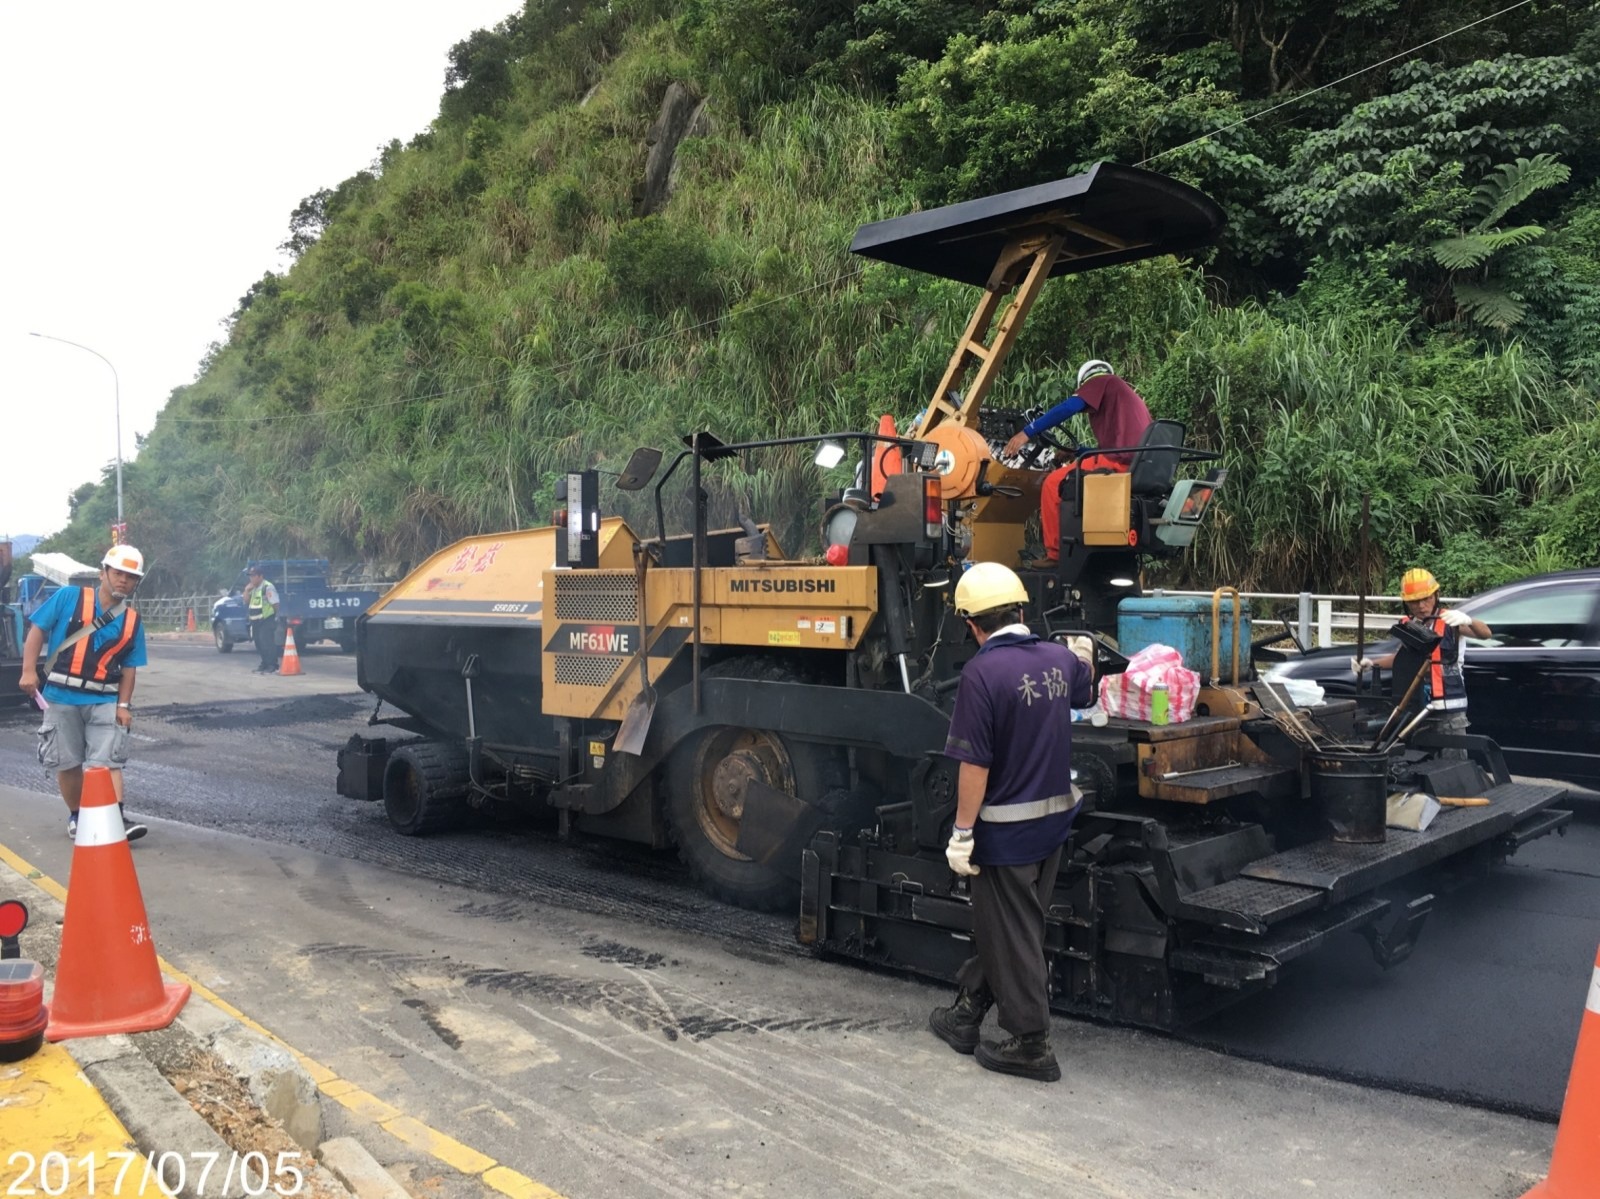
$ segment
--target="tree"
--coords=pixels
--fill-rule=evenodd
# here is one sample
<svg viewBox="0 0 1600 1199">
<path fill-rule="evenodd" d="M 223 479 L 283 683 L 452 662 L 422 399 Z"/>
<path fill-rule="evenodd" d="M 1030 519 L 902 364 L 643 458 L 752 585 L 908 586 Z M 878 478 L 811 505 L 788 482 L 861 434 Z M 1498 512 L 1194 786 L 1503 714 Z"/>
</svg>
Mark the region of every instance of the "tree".
<svg viewBox="0 0 1600 1199">
<path fill-rule="evenodd" d="M 1451 287 L 1461 315 L 1505 333 L 1525 317 L 1528 307 L 1508 285 L 1507 278 L 1496 273 L 1492 262 L 1502 251 L 1534 242 L 1545 234 L 1543 226 L 1532 224 L 1503 228 L 1496 227 L 1513 209 L 1539 191 L 1565 183 L 1572 172 L 1552 154 L 1541 154 L 1496 167 L 1473 192 L 1473 211 L 1480 217 L 1472 227 L 1456 236 L 1435 241 L 1431 248 L 1435 262 L 1452 272 Z M 1474 277 L 1465 277 L 1467 272 L 1478 272 Z"/>
</svg>

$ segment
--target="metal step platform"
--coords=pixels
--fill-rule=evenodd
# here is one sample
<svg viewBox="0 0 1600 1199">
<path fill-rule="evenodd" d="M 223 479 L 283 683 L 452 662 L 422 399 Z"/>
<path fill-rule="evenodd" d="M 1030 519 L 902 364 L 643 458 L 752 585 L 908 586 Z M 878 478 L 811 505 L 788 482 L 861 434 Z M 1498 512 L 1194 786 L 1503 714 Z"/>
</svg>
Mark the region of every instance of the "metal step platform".
<svg viewBox="0 0 1600 1199">
<path fill-rule="evenodd" d="M 1385 842 L 1355 845 L 1324 840 L 1259 859 L 1243 868 L 1239 878 L 1181 896 L 1183 916 L 1221 927 L 1260 933 L 1273 925 L 1368 892 L 1422 868 L 1500 836 L 1511 837 L 1510 849 L 1535 835 L 1551 832 L 1571 819 L 1571 812 L 1547 810 L 1566 794 L 1563 787 L 1529 783 L 1510 783 L 1486 790 L 1489 806 L 1443 809 L 1426 831 L 1388 829 Z"/>
</svg>

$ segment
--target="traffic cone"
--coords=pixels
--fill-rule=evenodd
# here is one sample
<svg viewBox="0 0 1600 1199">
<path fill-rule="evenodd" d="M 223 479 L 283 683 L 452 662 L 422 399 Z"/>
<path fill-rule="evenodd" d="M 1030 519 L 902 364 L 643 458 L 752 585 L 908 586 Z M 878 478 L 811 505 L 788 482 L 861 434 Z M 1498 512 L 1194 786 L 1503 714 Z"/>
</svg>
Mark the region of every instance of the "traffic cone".
<svg viewBox="0 0 1600 1199">
<path fill-rule="evenodd" d="M 1600 953 L 1591 980 L 1547 1179 L 1524 1194 L 1523 1199 L 1588 1199 L 1600 1193 Z"/>
<path fill-rule="evenodd" d="M 278 675 L 285 676 L 298 675 L 303 674 L 294 637 L 293 626 L 289 624 L 286 628 L 286 637 Z"/>
<path fill-rule="evenodd" d="M 148 1031 L 169 1026 L 190 996 L 189 985 L 164 984 L 109 770 L 103 767 L 86 768 L 54 990 L 46 1036 L 52 1042 L 70 1038 Z"/>
<path fill-rule="evenodd" d="M 194 608 L 190 607 L 187 612 L 187 618 L 185 631 L 189 633 L 196 633 L 196 622 Z"/>
<path fill-rule="evenodd" d="M 878 441 L 874 443 L 871 478 L 871 493 L 874 499 L 880 499 L 886 488 L 887 476 L 900 474 L 903 469 L 902 454 L 899 446 Z M 893 438 L 897 436 L 893 415 L 885 414 L 880 418 L 878 433 L 880 437 Z"/>
</svg>

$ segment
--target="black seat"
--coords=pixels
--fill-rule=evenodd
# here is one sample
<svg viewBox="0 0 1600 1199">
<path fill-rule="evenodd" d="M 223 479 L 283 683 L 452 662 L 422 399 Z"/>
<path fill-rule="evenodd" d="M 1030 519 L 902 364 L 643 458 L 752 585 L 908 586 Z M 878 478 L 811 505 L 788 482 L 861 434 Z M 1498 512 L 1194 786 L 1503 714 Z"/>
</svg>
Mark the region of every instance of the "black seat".
<svg viewBox="0 0 1600 1199">
<path fill-rule="evenodd" d="M 1162 419 L 1154 421 L 1146 430 L 1137 449 L 1132 456 L 1131 477 L 1131 491 L 1134 496 L 1165 496 L 1170 493 L 1176 481 L 1186 430 L 1184 423 L 1174 420 Z"/>
</svg>

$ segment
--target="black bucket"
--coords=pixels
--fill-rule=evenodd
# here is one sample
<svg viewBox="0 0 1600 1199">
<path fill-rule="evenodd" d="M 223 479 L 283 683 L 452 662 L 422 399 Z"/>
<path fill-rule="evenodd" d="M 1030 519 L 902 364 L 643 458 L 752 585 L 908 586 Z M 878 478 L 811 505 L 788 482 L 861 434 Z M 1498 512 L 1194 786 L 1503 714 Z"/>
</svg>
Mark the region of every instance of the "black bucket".
<svg viewBox="0 0 1600 1199">
<path fill-rule="evenodd" d="M 1387 753 L 1352 751 L 1325 751 L 1308 755 L 1311 799 L 1331 827 L 1333 840 L 1350 843 L 1376 843 L 1385 841 L 1386 818 L 1389 782 Z"/>
</svg>

